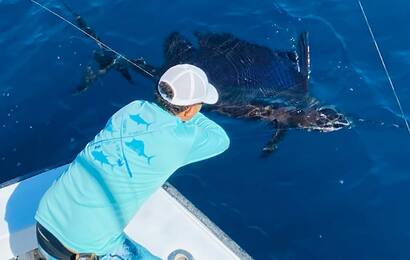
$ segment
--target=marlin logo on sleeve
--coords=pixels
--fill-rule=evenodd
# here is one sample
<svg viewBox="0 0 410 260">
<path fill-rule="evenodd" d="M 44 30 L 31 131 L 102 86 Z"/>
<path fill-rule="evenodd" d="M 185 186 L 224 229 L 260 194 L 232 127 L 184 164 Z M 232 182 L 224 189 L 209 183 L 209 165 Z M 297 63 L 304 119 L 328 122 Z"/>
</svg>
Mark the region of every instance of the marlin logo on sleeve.
<svg viewBox="0 0 410 260">
<path fill-rule="evenodd" d="M 95 160 L 99 161 L 103 166 L 106 164 L 112 166 L 110 167 L 114 167 L 114 165 L 113 165 L 109 162 L 107 154 L 106 156 L 103 151 L 92 151 L 91 153 Z"/>
<path fill-rule="evenodd" d="M 134 114 L 136 115 L 130 115 L 130 119 L 132 120 L 139 125 L 144 125 L 146 126 L 146 130 L 148 130 L 149 126 L 153 123 L 149 123 L 142 118 L 139 114 Z"/>
<path fill-rule="evenodd" d="M 127 142 L 125 143 L 126 145 L 138 154 L 138 156 L 142 157 L 146 159 L 148 164 L 150 164 L 151 159 L 155 156 L 150 156 L 146 155 L 145 150 L 145 146 L 143 141 L 135 139 L 131 140 L 133 141 Z"/>
</svg>

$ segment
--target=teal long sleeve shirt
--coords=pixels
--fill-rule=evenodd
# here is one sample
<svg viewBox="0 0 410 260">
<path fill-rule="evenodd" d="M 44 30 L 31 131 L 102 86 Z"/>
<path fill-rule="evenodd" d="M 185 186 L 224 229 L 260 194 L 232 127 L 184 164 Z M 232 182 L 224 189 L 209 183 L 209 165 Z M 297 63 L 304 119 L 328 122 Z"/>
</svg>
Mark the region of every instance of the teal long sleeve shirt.
<svg viewBox="0 0 410 260">
<path fill-rule="evenodd" d="M 102 256 L 123 242 L 123 231 L 125 227 L 147 198 L 163 185 L 172 173 L 182 166 L 218 155 L 229 147 L 229 138 L 222 128 L 199 112 L 189 121 L 183 122 L 177 117 L 167 112 L 155 104 L 145 101 L 134 101 L 121 109 L 112 116 L 102 131 L 81 151 L 62 176 L 57 179 L 42 198 L 35 217 L 37 221 L 41 224 L 62 242 L 65 246 L 77 252 L 92 252 Z"/>
</svg>

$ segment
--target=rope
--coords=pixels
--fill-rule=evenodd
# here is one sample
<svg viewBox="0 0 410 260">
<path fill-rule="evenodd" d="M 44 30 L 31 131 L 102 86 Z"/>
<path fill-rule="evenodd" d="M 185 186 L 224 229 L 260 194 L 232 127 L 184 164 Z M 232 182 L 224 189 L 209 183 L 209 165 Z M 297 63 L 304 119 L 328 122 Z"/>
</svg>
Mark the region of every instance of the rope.
<svg viewBox="0 0 410 260">
<path fill-rule="evenodd" d="M 366 13 L 360 0 L 357 0 L 364 18 L 372 39 L 377 51 L 383 67 L 394 95 L 399 108 L 403 119 L 405 122 L 407 129 L 410 135 L 410 127 L 401 104 L 400 100 L 397 93 L 396 92 L 392 79 L 388 70 L 381 52 L 378 44 L 376 40 L 368 19 Z"/>
<path fill-rule="evenodd" d="M 99 45 L 107 49 L 108 50 L 113 52 L 118 55 L 118 57 L 123 59 L 139 69 L 148 75 L 154 78 L 155 76 L 151 73 L 135 63 L 120 53 L 116 51 L 98 39 L 82 29 L 68 20 L 62 16 L 43 5 L 38 2 L 34 0 L 29 0 L 43 9 L 57 17 L 64 21 L 78 30 L 92 39 Z"/>
</svg>

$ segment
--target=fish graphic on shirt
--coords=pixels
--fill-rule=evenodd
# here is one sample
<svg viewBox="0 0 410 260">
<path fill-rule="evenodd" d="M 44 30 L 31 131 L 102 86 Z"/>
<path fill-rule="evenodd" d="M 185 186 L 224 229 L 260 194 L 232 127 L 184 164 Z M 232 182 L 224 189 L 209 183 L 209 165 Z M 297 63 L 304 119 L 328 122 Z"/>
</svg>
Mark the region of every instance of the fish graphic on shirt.
<svg viewBox="0 0 410 260">
<path fill-rule="evenodd" d="M 155 156 L 148 156 L 145 152 L 145 146 L 143 141 L 135 139 L 133 139 L 133 140 L 129 142 L 125 142 L 126 145 L 138 154 L 138 156 L 142 157 L 146 159 L 148 164 L 150 164 L 151 159 Z"/>
<path fill-rule="evenodd" d="M 148 130 L 149 126 L 153 123 L 149 123 L 142 118 L 139 114 L 134 114 L 136 115 L 131 115 L 129 116 L 131 120 L 135 122 L 136 123 L 138 124 L 136 125 L 144 125 L 146 126 L 146 130 Z"/>
<path fill-rule="evenodd" d="M 114 165 L 110 163 L 109 159 L 108 161 L 108 156 L 102 151 L 97 151 L 95 150 L 91 152 L 91 153 L 95 160 L 99 161 L 103 166 L 106 164 L 112 166 L 110 167 L 114 167 Z"/>
</svg>

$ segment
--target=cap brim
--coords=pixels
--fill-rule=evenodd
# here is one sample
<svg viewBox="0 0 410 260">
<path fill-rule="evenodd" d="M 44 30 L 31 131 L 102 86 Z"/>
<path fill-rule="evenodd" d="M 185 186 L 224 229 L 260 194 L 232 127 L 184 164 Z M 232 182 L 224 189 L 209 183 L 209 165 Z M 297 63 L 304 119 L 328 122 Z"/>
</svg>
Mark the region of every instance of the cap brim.
<svg viewBox="0 0 410 260">
<path fill-rule="evenodd" d="M 212 84 L 208 84 L 207 93 L 207 95 L 203 101 L 203 103 L 209 104 L 213 104 L 217 103 L 218 99 L 219 99 L 219 95 L 217 90 Z"/>
</svg>

